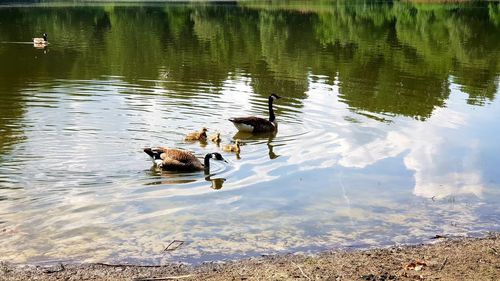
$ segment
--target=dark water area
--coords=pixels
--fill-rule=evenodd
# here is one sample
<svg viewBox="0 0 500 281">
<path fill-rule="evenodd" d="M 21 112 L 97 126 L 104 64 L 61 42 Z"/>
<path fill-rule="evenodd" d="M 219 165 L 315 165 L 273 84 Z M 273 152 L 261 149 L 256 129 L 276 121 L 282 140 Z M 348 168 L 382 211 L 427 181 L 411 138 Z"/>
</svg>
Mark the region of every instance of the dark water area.
<svg viewBox="0 0 500 281">
<path fill-rule="evenodd" d="M 480 235 L 490 231 L 500 231 L 500 121 L 499 85 L 500 63 L 500 4 L 492 2 L 436 4 L 325 1 L 283 2 L 248 1 L 225 3 L 85 3 L 49 2 L 0 4 L 0 257 L 10 262 L 51 263 L 60 261 L 159 264 L 172 261 L 197 262 L 301 251 L 312 252 L 335 248 L 379 246 L 427 241 L 435 235 Z M 229 163 L 213 162 L 212 175 L 158 171 L 142 148 L 160 145 L 187 149 L 200 158 L 211 152 L 220 152 Z M 278 125 L 277 134 L 256 135 L 240 134 L 227 118 L 250 115 L 268 117 L 267 98 L 273 92 L 283 97 L 274 104 Z M 222 134 L 221 145 L 184 142 L 184 136 L 203 127 Z M 241 154 L 223 152 L 220 146 L 242 139 Z M 47 32 L 49 45 L 35 46 L 31 39 Z M 164 253 L 163 249 L 173 240 L 186 241 L 177 250 Z"/>
</svg>

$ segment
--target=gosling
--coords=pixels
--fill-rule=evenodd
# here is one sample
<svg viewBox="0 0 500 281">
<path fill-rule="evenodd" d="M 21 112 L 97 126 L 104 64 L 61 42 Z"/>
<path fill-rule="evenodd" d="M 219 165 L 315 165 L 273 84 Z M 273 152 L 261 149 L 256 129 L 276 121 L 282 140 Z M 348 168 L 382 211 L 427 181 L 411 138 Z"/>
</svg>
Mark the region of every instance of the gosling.
<svg viewBox="0 0 500 281">
<path fill-rule="evenodd" d="M 227 152 L 231 152 L 240 153 L 240 145 L 241 141 L 238 139 L 236 139 L 234 145 L 230 144 L 224 145 L 223 150 L 223 151 Z"/>
<path fill-rule="evenodd" d="M 221 132 L 217 132 L 216 134 L 209 137 L 209 140 L 217 144 L 219 144 L 221 142 L 220 133 Z"/>
<path fill-rule="evenodd" d="M 192 132 L 186 135 L 185 140 L 186 141 L 199 141 L 206 142 L 207 138 L 207 133 L 206 135 L 207 130 L 204 126 L 199 132 Z"/>
</svg>

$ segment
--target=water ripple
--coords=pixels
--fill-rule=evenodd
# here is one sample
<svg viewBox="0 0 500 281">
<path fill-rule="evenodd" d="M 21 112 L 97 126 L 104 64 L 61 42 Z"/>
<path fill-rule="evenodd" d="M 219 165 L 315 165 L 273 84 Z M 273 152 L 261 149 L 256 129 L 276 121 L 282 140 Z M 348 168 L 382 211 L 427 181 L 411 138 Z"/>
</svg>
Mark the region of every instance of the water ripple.
<svg viewBox="0 0 500 281">
<path fill-rule="evenodd" d="M 310 89 L 303 99 L 285 96 L 274 104 L 279 125 L 277 134 L 253 135 L 238 133 L 227 118 L 248 115 L 267 116 L 267 95 L 254 93 L 248 86 L 250 77 L 233 75 L 233 80 L 229 80 L 215 91 L 211 83 L 150 80 L 139 80 L 134 83 L 124 82 L 121 77 L 103 77 L 99 80 L 72 80 L 62 79 L 29 84 L 20 94 L 27 107 L 21 119 L 10 125 L 18 137 L 0 157 L 0 211 L 6 230 L 17 234 L 1 243 L 6 255 L 17 261 L 51 262 L 66 256 L 79 260 L 90 261 L 129 260 L 131 252 L 140 253 L 131 258 L 142 262 L 154 260 L 157 255 L 154 244 L 174 239 L 193 241 L 188 248 L 171 258 L 191 260 L 200 259 L 200 251 L 217 254 L 218 250 L 203 241 L 236 241 L 234 233 L 245 233 L 246 240 L 229 247 L 233 252 L 256 240 L 258 235 L 268 241 L 288 240 L 292 248 L 299 248 L 304 239 L 290 239 L 302 230 L 304 226 L 297 225 L 294 213 L 302 211 L 322 222 L 323 226 L 314 228 L 339 238 L 344 234 L 330 232 L 334 228 L 351 229 L 343 220 L 333 224 L 325 209 L 329 210 L 332 203 L 343 207 L 334 187 L 341 181 L 344 193 L 350 190 L 335 173 L 339 166 L 361 168 L 386 158 L 387 152 L 379 148 L 377 141 L 384 143 L 386 133 L 379 120 L 385 115 L 354 110 L 343 102 L 336 83 L 328 85 L 321 76 L 310 78 Z M 155 169 L 142 148 L 160 145 L 190 150 L 201 159 L 207 153 L 220 151 L 229 163 L 213 161 L 210 174 L 165 172 Z M 213 143 L 184 142 L 185 134 L 207 126 L 210 134 L 221 132 L 223 145 L 242 139 L 241 153 L 237 154 L 222 152 L 220 147 Z M 356 216 L 359 206 L 350 203 L 347 211 L 336 209 L 340 216 Z M 254 225 L 254 230 L 248 231 L 249 218 L 266 217 L 265 223 Z M 116 241 L 124 241 L 118 252 L 109 250 Z M 324 241 L 311 234 L 316 245 L 326 245 Z M 32 257 L 18 253 L 23 251 L 41 253 Z M 58 251 L 42 242 L 58 243 Z M 267 243 L 262 249 L 280 250 Z M 289 231 L 277 229 L 284 221 Z M 453 119 L 455 126 L 462 124 L 459 117 Z M 139 241 L 131 240 L 129 236 L 142 237 Z M 404 153 L 403 148 L 389 153 Z M 402 138 L 394 132 L 390 138 Z M 327 203 L 317 198 L 329 198 Z M 217 239 L 209 233 L 219 233 Z M 7 245 L 24 245 L 16 248 Z"/>
</svg>

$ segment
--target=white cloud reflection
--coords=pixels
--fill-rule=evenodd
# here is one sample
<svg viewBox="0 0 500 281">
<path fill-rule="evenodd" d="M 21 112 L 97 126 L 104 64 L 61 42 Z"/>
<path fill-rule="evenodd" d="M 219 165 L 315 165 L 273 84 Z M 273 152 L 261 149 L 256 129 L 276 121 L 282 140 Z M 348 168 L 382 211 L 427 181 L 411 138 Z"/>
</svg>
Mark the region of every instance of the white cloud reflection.
<svg viewBox="0 0 500 281">
<path fill-rule="evenodd" d="M 480 171 L 476 168 L 477 160 L 475 156 L 479 153 L 479 145 L 477 145 L 478 140 L 471 139 L 465 140 L 452 139 L 454 134 L 452 131 L 449 136 L 446 129 L 450 129 L 458 130 L 461 126 L 465 126 L 467 117 L 463 114 L 449 110 L 438 109 L 435 113 L 429 120 L 429 124 L 417 124 L 416 128 L 411 129 L 405 129 L 402 134 L 407 138 L 411 140 L 411 148 L 409 153 L 405 156 L 404 161 L 405 166 L 409 169 L 415 171 L 415 186 L 414 195 L 430 198 L 434 197 L 441 198 L 452 195 L 465 194 L 473 194 L 477 196 L 481 196 L 483 186 Z"/>
<path fill-rule="evenodd" d="M 316 79 L 311 82 L 308 100 L 304 102 L 304 115 L 316 112 L 324 112 L 319 107 L 331 106 L 335 104 L 334 113 L 319 120 L 316 116 L 304 116 L 304 120 L 315 119 L 319 122 L 330 122 L 336 133 L 326 132 L 317 136 L 317 142 L 327 142 L 332 145 L 328 154 L 322 153 L 320 145 L 310 144 L 310 148 L 296 150 L 290 160 L 299 163 L 307 159 L 317 158 L 308 162 L 308 169 L 312 169 L 337 165 L 345 167 L 362 169 L 388 158 L 402 156 L 405 168 L 414 172 L 414 195 L 429 198 L 441 198 L 452 195 L 465 194 L 472 194 L 476 196 L 481 196 L 483 189 L 481 173 L 478 167 L 478 155 L 480 151 L 479 139 L 472 134 L 463 133 L 463 128 L 467 126 L 471 117 L 470 109 L 464 107 L 463 93 L 453 90 L 446 108 L 436 108 L 430 118 L 423 122 L 415 121 L 404 117 L 396 118 L 394 123 L 389 125 L 368 118 L 356 116 L 356 118 L 363 118 L 362 123 L 353 126 L 340 118 L 353 115 L 347 106 L 343 107 L 334 103 L 338 96 L 338 86 L 327 86 L 324 81 Z"/>
<path fill-rule="evenodd" d="M 179 144 L 194 150 L 199 155 L 216 148 L 212 144 L 205 147 L 189 146 L 180 141 L 184 132 L 200 122 L 211 124 L 222 132 L 228 143 L 236 130 L 225 117 L 242 114 L 263 114 L 262 97 L 252 93 L 248 79 L 229 80 L 220 94 L 203 98 L 176 96 L 166 90 L 156 89 L 151 93 L 123 93 L 112 85 L 101 87 L 102 98 L 78 102 L 71 98 L 63 99 L 56 109 L 30 107 L 24 118 L 38 130 L 27 130 L 28 140 L 17 149 L 31 156 L 42 150 L 57 157 L 39 158 L 37 167 L 28 161 L 18 171 L 26 175 L 20 184 L 29 188 L 12 192 L 12 196 L 25 197 L 25 201 L 7 201 L 0 209 L 9 222 L 23 222 L 8 225 L 1 237 L 4 256 L 16 261 L 42 260 L 67 256 L 84 261 L 136 260 L 156 263 L 161 260 L 178 257 L 282 251 L 310 246 L 328 247 L 334 245 L 354 243 L 375 244 L 389 240 L 399 242 L 433 233 L 468 231 L 467 226 L 492 223 L 478 220 L 473 208 L 462 201 L 452 207 L 443 200 L 428 209 L 431 200 L 420 200 L 411 207 L 402 206 L 391 190 L 377 192 L 352 185 L 342 190 L 329 187 L 342 184 L 341 174 L 303 173 L 310 170 L 343 166 L 354 173 L 347 172 L 346 185 L 355 180 L 370 185 L 373 177 L 361 169 L 375 168 L 377 179 L 393 177 L 391 173 L 377 168 L 388 167 L 381 160 L 397 159 L 397 169 L 412 172 L 415 195 L 427 198 L 464 194 L 482 195 L 483 178 L 479 164 L 484 148 L 483 140 L 470 131 L 469 124 L 478 124 L 470 108 L 460 98 L 461 93 L 453 91 L 446 108 L 437 108 L 429 119 L 423 122 L 404 117 L 395 117 L 393 123 L 388 124 L 353 113 L 346 104 L 338 102 L 338 87 L 321 80 L 311 81 L 308 100 L 302 101 L 299 115 L 294 117 L 283 104 L 276 104 L 284 114 L 280 116 L 280 133 L 270 142 L 279 158 L 268 159 L 267 140 L 246 140 L 241 161 L 229 156 L 230 164 L 223 168 L 214 163 L 217 176 L 227 178 L 222 189 L 214 192 L 201 176 L 179 178 L 193 180 L 176 186 L 176 177 L 156 177 L 148 173 L 149 163 L 140 148 L 151 143 Z M 185 240 L 187 244 L 167 257 L 162 249 L 173 239 Z M 193 110 L 179 114 L 168 105 L 185 104 L 187 109 L 198 101 L 193 108 L 213 109 L 207 114 Z M 56 124 L 57 133 L 49 136 L 40 134 L 38 128 L 45 124 Z M 86 130 L 65 132 L 64 127 L 58 124 L 85 125 Z M 59 150 L 70 149 L 76 155 L 72 158 L 59 157 Z M 105 122 L 100 118 L 104 113 L 113 122 Z M 119 148 L 119 154 L 108 148 Z M 453 226 L 442 221 L 454 221 Z M 176 105 L 175 110 L 185 110 Z M 181 120 L 186 115 L 192 119 Z"/>
</svg>

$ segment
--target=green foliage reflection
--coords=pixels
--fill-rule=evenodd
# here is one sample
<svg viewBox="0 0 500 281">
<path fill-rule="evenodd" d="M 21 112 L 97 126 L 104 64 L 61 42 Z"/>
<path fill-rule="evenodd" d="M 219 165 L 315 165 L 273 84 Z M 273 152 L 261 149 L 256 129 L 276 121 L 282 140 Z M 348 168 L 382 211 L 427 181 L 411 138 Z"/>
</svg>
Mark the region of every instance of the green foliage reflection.
<svg viewBox="0 0 500 281">
<path fill-rule="evenodd" d="M 227 78 L 237 74 L 247 76 L 255 92 L 265 96 L 272 91 L 299 101 L 305 98 L 311 74 L 324 76 L 328 83 L 338 83 L 341 101 L 347 103 L 353 111 L 403 115 L 423 120 L 431 116 L 433 109 L 444 105 L 450 93 L 449 87 L 450 81 L 459 84 L 470 104 L 481 105 L 492 101 L 498 89 L 500 30 L 500 9 L 498 3 L 440 4 L 429 5 L 393 2 L 383 3 L 364 1 L 353 4 L 341 1 L 291 1 L 251 2 L 244 1 L 237 4 L 108 5 L 70 7 L 0 8 L 0 41 L 21 41 L 43 31 L 47 32 L 53 43 L 49 48 L 50 59 L 28 60 L 22 56 L 32 56 L 32 50 L 4 44 L 0 45 L 0 58 L 4 67 L 0 68 L 0 95 L 9 108 L 22 108 L 22 99 L 5 97 L 20 90 L 30 81 L 38 81 L 46 78 L 99 79 L 106 75 L 119 76 L 127 82 L 141 84 L 143 80 L 162 80 L 162 73 L 169 72 L 169 79 L 183 83 L 162 83 L 171 92 L 185 92 L 185 85 L 211 84 L 216 93 Z M 18 116 L 22 110 L 2 111 L 2 116 L 10 114 Z M 186 92 L 186 97 L 196 94 L 196 88 Z"/>
</svg>

